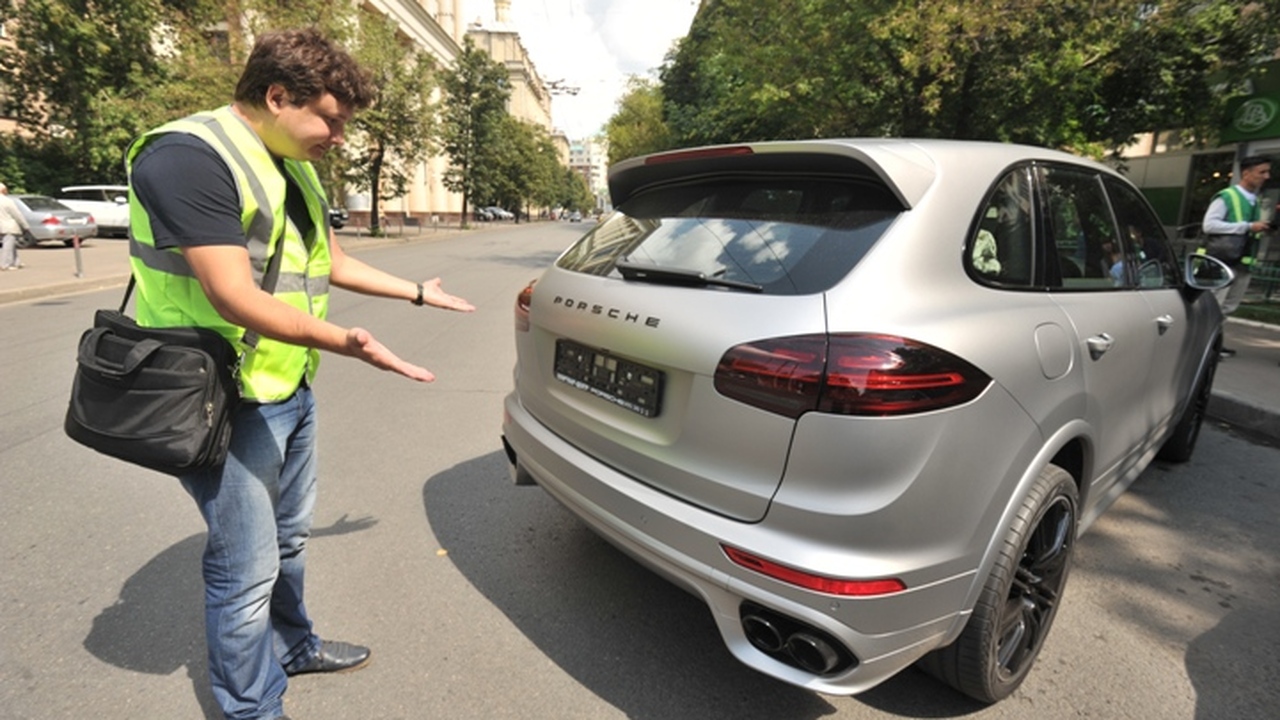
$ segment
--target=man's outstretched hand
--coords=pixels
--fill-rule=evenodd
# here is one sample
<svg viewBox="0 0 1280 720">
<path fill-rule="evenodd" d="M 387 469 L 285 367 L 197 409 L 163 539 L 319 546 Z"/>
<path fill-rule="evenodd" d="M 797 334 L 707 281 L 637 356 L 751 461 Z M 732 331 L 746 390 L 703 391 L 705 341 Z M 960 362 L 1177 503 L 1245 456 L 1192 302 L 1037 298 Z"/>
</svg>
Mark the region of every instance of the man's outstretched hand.
<svg viewBox="0 0 1280 720">
<path fill-rule="evenodd" d="M 347 332 L 346 343 L 347 354 L 381 369 L 398 373 L 408 378 L 421 382 L 433 382 L 435 375 L 425 368 L 404 361 L 375 339 L 370 332 L 362 328 L 352 328 Z"/>
<path fill-rule="evenodd" d="M 471 312 L 475 310 L 474 306 L 462 298 L 445 293 L 441 287 L 441 279 L 438 277 L 422 283 L 424 303 L 431 306 L 461 312 Z"/>
</svg>

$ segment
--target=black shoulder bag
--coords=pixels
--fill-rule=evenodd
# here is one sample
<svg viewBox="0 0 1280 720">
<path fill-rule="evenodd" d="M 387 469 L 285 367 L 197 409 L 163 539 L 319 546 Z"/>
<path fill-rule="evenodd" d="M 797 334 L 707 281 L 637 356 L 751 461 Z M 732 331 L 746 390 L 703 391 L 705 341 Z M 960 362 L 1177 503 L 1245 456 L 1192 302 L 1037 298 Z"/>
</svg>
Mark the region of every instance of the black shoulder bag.
<svg viewBox="0 0 1280 720">
<path fill-rule="evenodd" d="M 236 349 L 214 330 L 198 327 L 143 328 L 124 313 L 136 279 L 131 276 L 119 310 L 97 310 L 93 327 L 82 335 L 78 348 L 77 366 L 63 430 L 72 440 L 107 455 L 167 474 L 182 475 L 225 463 L 231 434 L 231 420 L 240 400 L 237 374 L 239 359 Z M 262 287 L 272 293 L 279 273 L 280 253 L 275 251 L 269 261 Z M 247 331 L 242 342 L 251 348 L 256 346 L 258 333 Z"/>
</svg>

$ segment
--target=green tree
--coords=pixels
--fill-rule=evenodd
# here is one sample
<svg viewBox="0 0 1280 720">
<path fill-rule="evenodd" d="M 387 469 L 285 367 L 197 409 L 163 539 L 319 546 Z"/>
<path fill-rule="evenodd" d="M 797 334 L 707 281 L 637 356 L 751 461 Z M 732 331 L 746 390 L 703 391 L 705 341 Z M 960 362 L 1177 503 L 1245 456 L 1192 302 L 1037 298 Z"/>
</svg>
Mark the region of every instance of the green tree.
<svg viewBox="0 0 1280 720">
<path fill-rule="evenodd" d="M 69 181 L 123 181 L 123 145 L 143 127 L 145 109 L 129 99 L 139 97 L 148 83 L 164 80 L 166 70 L 152 39 L 161 19 L 173 11 L 160 0 L 27 0 L 11 4 L 5 15 L 16 20 L 13 47 L 0 52 L 0 83 L 8 87 L 10 113 L 34 140 L 26 150 L 62 167 L 59 173 L 43 181 L 58 184 Z"/>
<path fill-rule="evenodd" d="M 578 172 L 570 168 L 563 168 L 561 190 L 561 200 L 558 204 L 569 209 L 587 213 L 595 209 L 595 198 L 585 178 Z"/>
<path fill-rule="evenodd" d="M 610 164 L 632 157 L 670 149 L 674 147 L 672 134 L 663 117 L 663 89 L 656 81 L 632 75 L 628 80 L 627 93 L 618 101 L 617 110 L 607 123 L 606 132 L 609 143 L 608 159 Z"/>
<path fill-rule="evenodd" d="M 1211 127 L 1218 121 L 1226 94 L 1216 88 L 1244 75 L 1252 62 L 1275 52 L 1276 2 L 1242 3 L 1235 0 L 1025 0 L 1017 3 L 1006 0 L 864 0 L 858 3 L 812 0 L 762 4 L 745 0 L 722 0 L 705 4 L 662 72 L 666 119 L 679 144 L 832 136 L 887 135 L 952 137 L 1024 142 L 1096 153 L 1125 143 L 1136 133 L 1161 127 Z"/>
<path fill-rule="evenodd" d="M 6 146 L 22 153 L 22 165 L 36 168 L 28 173 L 28 187 L 49 192 L 74 181 L 124 181 L 123 156 L 130 142 L 142 132 L 165 121 L 228 102 L 246 55 L 245 38 L 270 27 L 314 25 L 341 42 L 352 37 L 356 5 L 349 0 L 281 2 L 274 0 L 3 0 L 0 15 L 15 19 L 14 47 L 0 51 L 0 86 L 7 88 L 9 112 L 21 125 L 29 139 Z"/>
<path fill-rule="evenodd" d="M 487 201 L 510 209 L 516 213 L 517 219 L 527 211 L 530 215 L 532 207 L 547 207 L 555 203 L 558 171 L 561 166 L 553 143 L 545 128 L 506 114 L 499 123 L 499 131 L 496 135 L 494 145 L 497 150 L 489 160 L 492 180 Z"/>
<path fill-rule="evenodd" d="M 447 189 L 462 194 L 462 225 L 467 227 L 469 202 L 474 198 L 486 198 L 496 193 L 498 181 L 496 166 L 497 147 L 510 90 L 506 67 L 494 60 L 468 37 L 454 67 L 441 72 L 441 85 L 444 91 L 441 134 L 442 146 L 449 159 L 449 166 L 442 180 Z"/>
<path fill-rule="evenodd" d="M 433 152 L 435 137 L 435 109 L 432 102 L 434 61 L 427 53 L 407 47 L 398 35 L 395 24 L 384 17 L 363 13 L 353 55 L 373 77 L 376 94 L 372 107 L 356 114 L 352 124 L 352 136 L 339 161 L 345 165 L 341 175 L 356 188 L 369 190 L 371 200 L 371 233 L 380 235 L 380 199 L 402 197 L 406 192 L 418 165 Z"/>
</svg>

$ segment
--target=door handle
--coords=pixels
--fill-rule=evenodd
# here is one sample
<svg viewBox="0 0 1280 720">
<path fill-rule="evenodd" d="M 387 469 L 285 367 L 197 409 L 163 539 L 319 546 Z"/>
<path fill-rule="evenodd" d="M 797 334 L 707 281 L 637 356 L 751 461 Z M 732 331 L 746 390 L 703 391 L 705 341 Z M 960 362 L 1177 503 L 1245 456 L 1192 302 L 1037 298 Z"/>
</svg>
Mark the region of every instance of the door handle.
<svg viewBox="0 0 1280 720">
<path fill-rule="evenodd" d="M 1162 335 L 1170 329 L 1174 323 L 1174 319 L 1171 315 L 1165 314 L 1156 318 L 1157 325 L 1159 334 Z"/>
<path fill-rule="evenodd" d="M 1092 359 L 1097 360 L 1113 346 L 1114 340 L 1109 334 L 1104 332 L 1089 338 L 1086 342 Z"/>
</svg>

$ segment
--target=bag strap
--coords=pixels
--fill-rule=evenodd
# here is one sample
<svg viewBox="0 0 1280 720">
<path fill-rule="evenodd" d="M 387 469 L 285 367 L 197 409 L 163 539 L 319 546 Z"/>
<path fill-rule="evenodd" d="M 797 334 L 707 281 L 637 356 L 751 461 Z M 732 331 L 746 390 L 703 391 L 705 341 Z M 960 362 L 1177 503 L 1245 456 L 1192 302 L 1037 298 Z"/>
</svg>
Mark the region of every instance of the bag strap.
<svg viewBox="0 0 1280 720">
<path fill-rule="evenodd" d="M 278 282 L 282 254 L 279 247 L 283 242 L 283 237 L 277 244 L 268 260 L 268 264 L 264 276 L 261 288 L 269 294 L 273 294 L 275 288 Z M 125 314 L 127 304 L 136 284 L 136 276 L 131 273 L 119 310 L 120 314 Z M 251 349 L 256 348 L 260 333 L 247 329 L 241 341 Z"/>
</svg>

